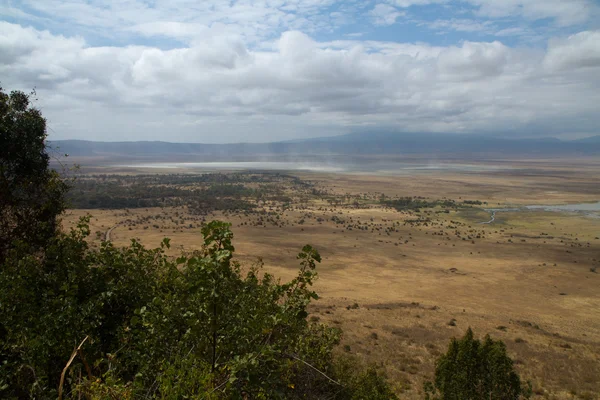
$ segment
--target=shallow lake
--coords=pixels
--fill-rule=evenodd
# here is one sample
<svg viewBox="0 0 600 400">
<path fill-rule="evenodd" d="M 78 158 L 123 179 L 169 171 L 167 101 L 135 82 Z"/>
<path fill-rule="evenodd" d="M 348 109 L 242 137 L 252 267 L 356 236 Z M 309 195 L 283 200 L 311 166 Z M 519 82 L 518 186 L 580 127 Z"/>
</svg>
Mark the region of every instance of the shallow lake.
<svg viewBox="0 0 600 400">
<path fill-rule="evenodd" d="M 564 205 L 533 205 L 524 207 L 531 210 L 559 211 L 570 211 L 574 212 L 595 211 L 600 211 L 600 200 L 599 202 L 593 203 L 566 204 Z"/>
<path fill-rule="evenodd" d="M 490 220 L 481 222 L 481 224 L 490 224 L 495 222 L 496 214 L 499 212 L 508 212 L 531 211 L 545 211 L 568 212 L 572 212 L 583 213 L 588 216 L 594 218 L 600 218 L 600 202 L 567 204 L 561 205 L 531 205 L 515 208 L 494 208 L 484 209 L 490 213 Z"/>
<path fill-rule="evenodd" d="M 116 165 L 116 167 L 143 168 L 174 169 L 189 169 L 212 170 L 275 170 L 279 171 L 284 170 L 301 170 L 331 172 L 341 172 L 345 171 L 344 167 L 322 164 L 317 164 L 294 162 L 271 162 L 253 161 L 251 162 L 207 162 L 155 163 L 148 163 L 121 165 Z"/>
<path fill-rule="evenodd" d="M 114 165 L 114 167 L 137 168 L 176 169 L 219 170 L 262 170 L 285 171 L 304 171 L 346 173 L 368 173 L 385 175 L 425 173 L 436 171 L 458 171 L 473 172 L 496 171 L 509 168 L 503 166 L 475 164 L 453 163 L 414 163 L 392 162 L 344 163 L 336 162 L 332 163 L 312 161 L 308 162 L 300 161 L 244 161 L 240 162 L 164 162 Z"/>
</svg>

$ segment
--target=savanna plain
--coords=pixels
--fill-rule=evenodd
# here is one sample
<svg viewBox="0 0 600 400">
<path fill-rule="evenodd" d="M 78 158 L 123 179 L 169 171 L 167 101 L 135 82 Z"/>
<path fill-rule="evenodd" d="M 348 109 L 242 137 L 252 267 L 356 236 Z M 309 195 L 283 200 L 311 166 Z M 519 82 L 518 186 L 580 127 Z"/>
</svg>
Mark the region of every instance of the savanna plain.
<svg viewBox="0 0 600 400">
<path fill-rule="evenodd" d="M 237 258 L 245 268 L 262 262 L 264 270 L 286 280 L 297 272 L 296 254 L 304 244 L 312 244 L 323 256 L 315 289 L 321 298 L 312 304 L 309 319 L 342 328 L 343 334 L 337 353 L 383 369 L 402 399 L 423 398 L 423 382 L 433 379 L 435 361 L 446 349 L 450 338 L 462 336 L 469 326 L 479 338 L 487 334 L 504 341 L 523 379 L 531 381 L 535 397 L 553 399 L 598 399 L 600 388 L 600 209 L 572 210 L 550 209 L 541 206 L 595 203 L 600 200 L 600 160 L 584 159 L 551 159 L 476 161 L 471 168 L 441 168 L 385 173 L 336 173 L 313 171 L 242 171 L 86 166 L 79 171 L 71 199 L 73 207 L 64 218 L 64 224 L 71 227 L 82 215 L 91 214 L 91 241 L 98 246 L 104 239 L 125 246 L 134 238 L 149 247 L 157 247 L 164 236 L 171 238 L 172 256 L 202 248 L 201 224 L 216 218 L 232 223 Z"/>
</svg>

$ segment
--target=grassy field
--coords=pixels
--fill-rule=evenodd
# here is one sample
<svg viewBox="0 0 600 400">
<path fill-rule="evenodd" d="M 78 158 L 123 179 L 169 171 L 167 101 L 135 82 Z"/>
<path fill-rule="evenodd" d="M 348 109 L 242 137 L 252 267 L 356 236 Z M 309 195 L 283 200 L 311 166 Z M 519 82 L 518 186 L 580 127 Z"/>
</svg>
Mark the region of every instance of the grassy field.
<svg viewBox="0 0 600 400">
<path fill-rule="evenodd" d="M 317 248 L 323 257 L 316 289 L 322 298 L 313 304 L 311 319 L 342 327 L 344 334 L 338 353 L 383 367 L 403 398 L 422 398 L 422 382 L 432 378 L 435 359 L 446 349 L 450 337 L 462 335 L 470 325 L 478 336 L 490 335 L 505 342 L 524 378 L 531 380 L 536 397 L 555 399 L 597 399 L 600 391 L 600 219 L 581 214 L 540 211 L 498 212 L 495 223 L 482 225 L 491 215 L 482 208 L 534 204 L 600 201 L 599 164 L 540 162 L 517 162 L 514 170 L 477 173 L 441 171 L 394 176 L 343 175 L 297 172 L 292 174 L 313 185 L 320 195 L 307 198 L 287 193 L 294 201 L 286 206 L 270 200 L 256 203 L 258 213 L 212 211 L 203 216 L 183 206 L 103 210 L 70 210 L 64 222 L 68 226 L 87 213 L 91 214 L 92 241 L 97 244 L 108 236 L 117 245 L 125 245 L 134 237 L 149 246 L 157 246 L 163 237 L 171 237 L 172 253 L 200 248 L 202 220 L 219 219 L 232 222 L 237 258 L 247 266 L 262 257 L 265 270 L 283 278 L 292 277 L 297 267 L 296 253 L 306 242 Z M 487 205 L 446 209 L 438 207 L 401 211 L 381 205 L 378 199 L 382 196 L 420 196 L 433 200 L 450 199 L 459 204 L 465 200 L 480 200 Z"/>
</svg>

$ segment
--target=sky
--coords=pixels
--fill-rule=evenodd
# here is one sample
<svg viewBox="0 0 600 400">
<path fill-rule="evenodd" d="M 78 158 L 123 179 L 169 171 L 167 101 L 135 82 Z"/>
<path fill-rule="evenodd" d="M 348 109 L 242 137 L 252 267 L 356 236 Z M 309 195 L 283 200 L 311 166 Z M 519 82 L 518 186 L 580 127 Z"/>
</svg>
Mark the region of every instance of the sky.
<svg viewBox="0 0 600 400">
<path fill-rule="evenodd" d="M 600 0 L 158 0 L 0 0 L 0 85 L 6 90 L 37 90 L 37 105 L 48 120 L 49 138 L 112 141 L 154 140 L 207 143 L 264 142 L 374 131 L 467 133 L 511 137 L 544 137 L 577 138 L 600 134 Z"/>
</svg>

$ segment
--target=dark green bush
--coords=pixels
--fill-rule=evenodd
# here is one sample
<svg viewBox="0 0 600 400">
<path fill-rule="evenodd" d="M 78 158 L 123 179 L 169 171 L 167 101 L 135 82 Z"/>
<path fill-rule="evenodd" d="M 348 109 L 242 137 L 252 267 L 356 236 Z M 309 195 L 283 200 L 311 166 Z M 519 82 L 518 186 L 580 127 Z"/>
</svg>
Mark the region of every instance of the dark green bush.
<svg viewBox="0 0 600 400">
<path fill-rule="evenodd" d="M 59 378 L 74 348 L 85 337 L 89 338 L 68 368 L 64 388 L 65 394 L 75 395 L 114 391 L 137 398 L 179 398 L 209 393 L 216 398 L 309 398 L 349 396 L 356 390 L 373 390 L 378 393 L 388 387 L 371 372 L 357 384 L 345 385 L 335 379 L 335 365 L 331 352 L 339 340 L 339 331 L 319 324 L 307 323 L 306 306 L 318 296 L 310 288 L 316 276 L 315 268 L 321 257 L 312 247 L 306 245 L 298 256 L 301 266 L 297 277 L 286 283 L 279 282 L 256 266 L 243 275 L 238 264 L 233 261 L 232 235 L 228 224 L 216 221 L 203 227 L 204 247 L 200 252 L 173 260 L 165 255 L 170 242 L 165 238 L 160 248 L 149 250 L 134 240 L 129 247 L 120 249 L 105 241 L 99 250 L 89 248 L 85 239 L 89 231 L 85 218 L 77 229 L 68 234 L 60 234 L 48 242 L 44 257 L 28 255 L 26 247 L 13 249 L 0 274 L 0 310 L 5 331 L 1 345 L 5 361 L 0 370 L 0 396 L 7 398 L 55 398 L 58 392 Z"/>
<path fill-rule="evenodd" d="M 495 341 L 487 335 L 482 342 L 474 338 L 473 331 L 469 328 L 463 338 L 452 340 L 446 353 L 437 360 L 435 372 L 435 379 L 433 383 L 429 382 L 425 384 L 426 399 L 455 400 L 482 400 L 486 399 L 505 400 L 516 400 L 522 397 L 528 398 L 531 391 L 530 387 L 523 386 L 519 376 L 513 367 L 513 362 L 506 352 L 506 348 L 503 342 L 499 340 Z"/>
</svg>

